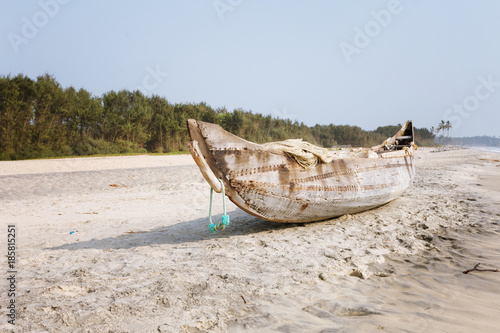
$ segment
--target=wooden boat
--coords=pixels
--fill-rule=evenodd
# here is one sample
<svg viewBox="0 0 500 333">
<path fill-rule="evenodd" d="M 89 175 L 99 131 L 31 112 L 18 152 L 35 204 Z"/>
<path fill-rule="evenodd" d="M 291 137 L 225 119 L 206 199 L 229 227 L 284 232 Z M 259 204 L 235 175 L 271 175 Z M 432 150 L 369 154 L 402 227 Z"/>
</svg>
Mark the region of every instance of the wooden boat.
<svg viewBox="0 0 500 333">
<path fill-rule="evenodd" d="M 318 221 L 366 210 L 385 204 L 397 198 L 412 184 L 415 173 L 413 158 L 415 146 L 412 122 L 408 121 L 395 136 L 378 146 L 366 149 L 338 150 L 338 154 L 328 163 L 319 161 L 314 165 L 306 167 L 297 162 L 296 158 L 287 152 L 247 141 L 224 130 L 218 125 L 189 119 L 187 123 L 190 135 L 189 150 L 206 180 L 215 191 L 220 193 L 222 189 L 220 181 L 224 184 L 226 194 L 232 202 L 247 213 L 269 221 L 294 223 Z"/>
</svg>

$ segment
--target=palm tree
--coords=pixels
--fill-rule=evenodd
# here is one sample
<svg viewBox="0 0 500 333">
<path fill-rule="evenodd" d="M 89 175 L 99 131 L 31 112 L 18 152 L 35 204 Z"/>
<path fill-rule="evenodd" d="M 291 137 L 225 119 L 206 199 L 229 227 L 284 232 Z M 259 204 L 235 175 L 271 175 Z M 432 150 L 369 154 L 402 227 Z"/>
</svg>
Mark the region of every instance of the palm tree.
<svg viewBox="0 0 500 333">
<path fill-rule="evenodd" d="M 449 120 L 445 122 L 444 120 L 441 120 L 437 129 L 436 132 L 442 132 L 446 131 L 446 136 L 447 140 L 445 141 L 448 141 L 449 137 L 449 131 L 452 127 L 452 125 Z M 443 135 L 444 134 L 441 134 L 441 138 Z"/>
<path fill-rule="evenodd" d="M 441 120 L 441 121 L 438 126 L 437 129 L 437 133 L 444 131 L 446 124 L 444 120 Z M 443 136 L 442 133 L 441 136 Z"/>
<path fill-rule="evenodd" d="M 445 128 L 447 132 L 447 136 L 449 139 L 449 131 L 452 127 L 452 126 L 449 120 L 448 120 L 445 125 Z"/>
<path fill-rule="evenodd" d="M 443 131 L 445 130 L 446 126 L 446 122 L 443 120 L 442 119 L 439 125 L 439 128 Z"/>
</svg>

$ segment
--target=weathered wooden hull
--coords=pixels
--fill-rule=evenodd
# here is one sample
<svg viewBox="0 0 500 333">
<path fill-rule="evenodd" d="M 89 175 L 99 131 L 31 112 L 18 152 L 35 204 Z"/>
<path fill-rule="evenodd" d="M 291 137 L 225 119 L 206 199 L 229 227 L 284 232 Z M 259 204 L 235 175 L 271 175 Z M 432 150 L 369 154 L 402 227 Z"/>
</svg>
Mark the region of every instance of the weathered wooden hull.
<svg viewBox="0 0 500 333">
<path fill-rule="evenodd" d="M 190 150 L 205 178 L 216 192 L 220 192 L 220 185 L 216 179 L 221 179 L 224 183 L 226 194 L 235 204 L 248 213 L 269 221 L 293 223 L 319 221 L 347 214 L 359 212 L 385 204 L 399 197 L 412 183 L 415 173 L 413 162 L 413 148 L 382 154 L 380 158 L 351 158 L 335 159 L 329 163 L 322 163 L 310 168 L 303 168 L 285 154 L 242 139 L 225 131 L 218 125 L 188 119 L 188 126 L 191 139 Z"/>
</svg>

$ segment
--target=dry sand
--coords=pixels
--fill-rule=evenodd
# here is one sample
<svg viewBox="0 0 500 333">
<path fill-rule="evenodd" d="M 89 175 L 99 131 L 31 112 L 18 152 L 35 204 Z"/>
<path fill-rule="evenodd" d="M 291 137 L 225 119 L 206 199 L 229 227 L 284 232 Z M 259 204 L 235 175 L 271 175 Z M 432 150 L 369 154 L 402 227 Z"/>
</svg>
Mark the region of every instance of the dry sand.
<svg viewBox="0 0 500 333">
<path fill-rule="evenodd" d="M 480 268 L 500 268 L 500 169 L 499 154 L 468 150 L 457 150 L 432 153 L 430 148 L 416 152 L 417 177 L 413 186 L 400 198 L 380 208 L 319 223 L 303 224 L 278 224 L 257 219 L 228 204 L 231 225 L 223 232 L 212 235 L 208 231 L 209 188 L 190 156 L 140 156 L 0 162 L 0 250 L 7 252 L 7 225 L 15 223 L 17 231 L 16 328 L 18 332 L 398 332 L 498 332 L 500 324 L 500 272 L 461 272 L 481 262 Z M 0 332 L 10 332 L 14 327 L 7 323 L 7 262 L 4 258 L 1 263 L 0 303 L 1 311 Z M 218 194 L 214 210 L 218 220 L 222 212 L 222 200 Z"/>
</svg>

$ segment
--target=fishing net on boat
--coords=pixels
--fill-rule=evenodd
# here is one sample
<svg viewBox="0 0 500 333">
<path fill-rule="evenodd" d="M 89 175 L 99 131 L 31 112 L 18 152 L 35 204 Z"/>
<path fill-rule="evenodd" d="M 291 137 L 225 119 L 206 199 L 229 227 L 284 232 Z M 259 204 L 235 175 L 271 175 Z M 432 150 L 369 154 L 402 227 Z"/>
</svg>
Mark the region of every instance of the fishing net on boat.
<svg viewBox="0 0 500 333">
<path fill-rule="evenodd" d="M 263 145 L 272 150 L 276 150 L 284 152 L 288 156 L 296 161 L 300 165 L 305 168 L 312 167 L 320 163 L 330 163 L 333 159 L 340 158 L 378 158 L 378 154 L 369 149 L 332 149 L 319 147 L 300 139 L 289 139 L 282 141 L 267 143 Z"/>
</svg>

